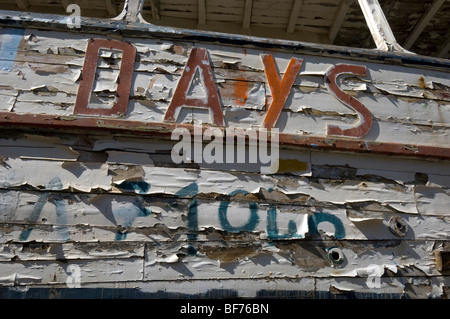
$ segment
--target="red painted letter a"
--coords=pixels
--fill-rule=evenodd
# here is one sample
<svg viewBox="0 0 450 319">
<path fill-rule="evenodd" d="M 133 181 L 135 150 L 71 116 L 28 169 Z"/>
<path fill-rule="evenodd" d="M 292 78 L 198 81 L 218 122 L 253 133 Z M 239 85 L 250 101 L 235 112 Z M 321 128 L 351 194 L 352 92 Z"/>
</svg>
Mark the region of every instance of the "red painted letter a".
<svg viewBox="0 0 450 319">
<path fill-rule="evenodd" d="M 219 126 L 223 126 L 224 124 L 223 116 L 218 94 L 215 84 L 212 71 L 209 60 L 207 50 L 202 48 L 193 48 L 191 52 L 184 70 L 176 88 L 172 99 L 168 109 L 165 115 L 164 121 L 171 122 L 176 122 L 176 113 L 183 107 L 208 108 L 212 117 L 212 124 Z M 204 90 L 204 97 L 188 97 L 189 90 L 193 84 L 193 80 L 197 75 Z"/>
</svg>

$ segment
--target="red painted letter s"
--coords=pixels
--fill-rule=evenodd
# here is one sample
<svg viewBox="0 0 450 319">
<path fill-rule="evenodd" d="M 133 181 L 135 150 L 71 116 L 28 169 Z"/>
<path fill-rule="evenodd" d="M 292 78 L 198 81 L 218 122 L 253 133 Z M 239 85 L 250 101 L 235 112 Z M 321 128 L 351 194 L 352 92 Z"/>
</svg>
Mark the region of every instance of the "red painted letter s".
<svg viewBox="0 0 450 319">
<path fill-rule="evenodd" d="M 357 113 L 359 117 L 359 122 L 355 127 L 346 128 L 336 125 L 331 124 L 327 125 L 327 134 L 334 136 L 343 136 L 356 138 L 360 138 L 366 135 L 370 130 L 372 123 L 372 116 L 369 110 L 359 101 L 350 95 L 340 89 L 336 82 L 337 77 L 341 74 L 349 74 L 366 76 L 366 67 L 362 66 L 343 64 L 337 64 L 329 69 L 325 75 L 324 82 L 330 92 L 342 103 Z"/>
</svg>

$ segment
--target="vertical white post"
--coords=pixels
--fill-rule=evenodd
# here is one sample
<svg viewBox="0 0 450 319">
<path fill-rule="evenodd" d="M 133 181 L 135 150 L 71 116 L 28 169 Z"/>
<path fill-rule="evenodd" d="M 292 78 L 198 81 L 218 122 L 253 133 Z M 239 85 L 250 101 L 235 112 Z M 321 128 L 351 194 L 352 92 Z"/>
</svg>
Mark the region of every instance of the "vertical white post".
<svg viewBox="0 0 450 319">
<path fill-rule="evenodd" d="M 400 46 L 396 40 L 394 35 L 384 14 L 378 0 L 358 0 L 359 4 L 361 8 L 373 38 L 377 47 L 377 49 L 385 51 L 394 51 L 411 53 Z"/>
<path fill-rule="evenodd" d="M 141 15 L 144 3 L 144 0 L 125 0 L 125 3 L 122 12 L 115 18 L 112 19 L 115 20 L 123 20 L 134 23 L 139 22 L 144 20 Z"/>
</svg>

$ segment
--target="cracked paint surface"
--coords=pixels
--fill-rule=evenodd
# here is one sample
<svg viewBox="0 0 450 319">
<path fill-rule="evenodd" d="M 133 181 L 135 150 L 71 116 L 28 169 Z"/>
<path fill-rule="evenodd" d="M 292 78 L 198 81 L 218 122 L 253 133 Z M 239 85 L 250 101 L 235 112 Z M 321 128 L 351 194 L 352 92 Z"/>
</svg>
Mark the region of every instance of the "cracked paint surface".
<svg viewBox="0 0 450 319">
<path fill-rule="evenodd" d="M 445 259 L 449 247 L 450 164 L 448 160 L 449 87 L 448 70 L 376 62 L 370 59 L 334 58 L 318 54 L 299 54 L 281 50 L 258 49 L 172 38 L 159 39 L 123 36 L 117 43 L 130 43 L 136 51 L 129 77 L 128 103 L 113 116 L 108 113 L 111 100 L 118 102 L 122 63 L 130 57 L 110 49 L 95 53 L 95 72 L 86 74 L 86 59 L 89 38 L 102 39 L 106 36 L 45 30 L 2 28 L 0 36 L 2 61 L 0 76 L 0 109 L 3 118 L 46 115 L 69 124 L 62 129 L 4 126 L 0 140 L 0 285 L 3 289 L 20 287 L 25 291 L 50 287 L 64 289 L 73 284 L 92 289 L 131 285 L 142 294 L 192 295 L 211 296 L 218 286 L 223 296 L 259 297 L 308 292 L 338 296 L 351 293 L 405 296 L 412 298 L 445 298 L 450 282 L 445 263 L 436 268 L 436 254 Z M 318 146 L 280 145 L 279 170 L 273 174 L 262 174 L 253 164 L 173 163 L 169 154 L 175 142 L 160 134 L 141 135 L 114 129 L 111 119 L 163 124 L 168 113 L 170 122 L 180 125 L 202 122 L 241 128 L 256 128 L 265 123 L 293 136 L 327 138 L 327 124 L 354 126 L 361 117 L 331 94 L 326 83 L 327 73 L 337 64 L 344 63 L 359 71 L 336 80 L 339 89 L 351 103 L 359 101 L 370 113 L 373 120 L 361 123 L 367 134 L 358 134 L 361 144 L 398 143 L 413 150 L 418 145 L 441 148 L 446 158 L 422 158 L 338 151 Z M 109 126 L 107 132 L 70 127 L 76 113 Z M 81 96 L 87 103 L 81 113 L 76 110 L 80 83 L 95 79 Z M 401 236 L 392 231 L 392 217 L 407 224 L 407 231 Z M 184 75 L 189 83 L 182 87 L 190 97 L 182 96 L 171 105 Z M 195 71 L 186 68 L 207 61 L 208 65 Z M 203 56 L 189 64 L 192 50 Z M 205 83 L 205 74 L 211 70 L 213 82 Z M 267 112 L 271 104 L 277 106 L 277 115 Z M 88 108 L 93 100 L 96 107 Z"/>
</svg>

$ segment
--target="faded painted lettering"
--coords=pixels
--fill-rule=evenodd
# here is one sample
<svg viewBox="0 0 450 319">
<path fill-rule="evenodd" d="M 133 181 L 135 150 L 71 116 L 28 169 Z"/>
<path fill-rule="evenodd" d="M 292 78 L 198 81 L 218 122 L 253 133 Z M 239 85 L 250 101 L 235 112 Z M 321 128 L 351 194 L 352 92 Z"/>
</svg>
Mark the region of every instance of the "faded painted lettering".
<svg viewBox="0 0 450 319">
<path fill-rule="evenodd" d="M 193 48 L 175 91 L 169 107 L 164 117 L 164 121 L 175 122 L 177 117 L 177 112 L 183 107 L 205 108 L 210 110 L 214 125 L 220 126 L 224 125 L 223 115 L 217 90 L 214 81 L 207 50 L 202 48 Z M 201 86 L 203 93 L 196 95 L 190 94 L 189 90 L 195 85 Z"/>
<path fill-rule="evenodd" d="M 134 66 L 136 51 L 135 47 L 131 44 L 121 41 L 101 39 L 89 39 L 82 74 L 82 78 L 80 82 L 74 112 L 74 114 L 93 115 L 121 115 L 125 114 L 127 110 L 130 90 Z M 97 64 L 99 57 L 99 50 L 101 49 L 118 50 L 123 51 L 123 55 L 118 78 L 118 83 L 116 91 L 116 100 L 114 104 L 111 108 L 95 108 L 90 106 L 90 99 L 96 74 Z"/>
<path fill-rule="evenodd" d="M 257 213 L 258 209 L 258 205 L 252 201 L 249 205 L 250 215 L 247 222 L 241 226 L 232 226 L 229 221 L 227 214 L 228 208 L 230 202 L 226 201 L 221 203 L 218 211 L 220 223 L 224 230 L 231 232 L 252 231 L 254 230 L 259 221 L 259 217 Z M 237 194 L 242 194 L 244 195 L 248 193 L 247 191 L 237 190 L 230 194 L 231 197 Z"/>
<path fill-rule="evenodd" d="M 99 39 L 89 39 L 82 77 L 79 88 L 74 113 L 90 115 L 122 115 L 127 111 L 128 101 L 134 62 L 136 51 L 133 45 L 119 41 Z M 224 117 L 207 50 L 203 48 L 192 48 L 189 57 L 164 117 L 165 122 L 175 122 L 182 107 L 208 109 L 213 125 L 224 126 Z M 370 111 L 359 101 L 339 88 L 337 78 L 340 74 L 366 75 L 366 68 L 362 66 L 343 64 L 333 66 L 326 72 L 324 80 L 329 91 L 342 103 L 359 114 L 359 123 L 354 127 L 346 128 L 333 124 L 327 124 L 327 135 L 354 137 L 358 138 L 366 135 L 372 126 L 372 117 Z M 117 89 L 117 100 L 112 108 L 98 108 L 88 106 L 95 76 L 97 62 L 100 48 L 122 50 L 123 54 Z M 261 58 L 267 80 L 273 98 L 261 124 L 262 128 L 270 129 L 274 128 L 276 124 L 304 60 L 292 57 L 280 81 L 273 55 L 263 54 Z"/>
<path fill-rule="evenodd" d="M 13 28 L 15 29 L 3 29 L 0 35 L 0 70 L 7 71 L 11 71 L 14 65 L 17 52 L 19 45 L 23 38 L 24 29 L 19 29 Z"/>
<path fill-rule="evenodd" d="M 291 59 L 281 80 L 279 78 L 274 59 L 272 55 L 262 55 L 261 57 L 264 65 L 264 69 L 273 99 L 271 104 L 262 123 L 262 127 L 267 129 L 272 128 L 275 126 L 281 112 L 297 75 L 299 73 L 303 60 L 301 59 L 291 58 Z"/>
<path fill-rule="evenodd" d="M 324 82 L 331 93 L 342 103 L 357 113 L 359 117 L 359 121 L 356 126 L 348 128 L 332 124 L 327 124 L 327 135 L 342 136 L 360 138 L 367 135 L 372 125 L 372 116 L 369 110 L 359 101 L 339 88 L 337 81 L 337 77 L 342 74 L 349 74 L 366 76 L 366 69 L 364 66 L 360 66 L 344 64 L 337 64 L 337 65 L 330 67 L 325 76 Z"/>
</svg>

